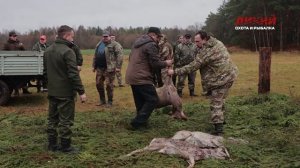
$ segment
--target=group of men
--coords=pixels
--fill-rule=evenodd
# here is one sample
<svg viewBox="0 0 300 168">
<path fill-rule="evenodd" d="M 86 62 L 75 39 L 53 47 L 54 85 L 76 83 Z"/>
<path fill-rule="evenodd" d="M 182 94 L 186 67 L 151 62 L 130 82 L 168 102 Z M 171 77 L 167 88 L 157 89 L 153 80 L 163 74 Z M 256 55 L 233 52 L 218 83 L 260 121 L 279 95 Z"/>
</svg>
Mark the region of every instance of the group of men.
<svg viewBox="0 0 300 168">
<path fill-rule="evenodd" d="M 194 38 L 194 43 L 192 43 L 190 34 L 187 34 L 182 37 L 180 35 L 178 45 L 175 46 L 174 60 L 172 57 L 166 57 L 160 58 L 160 50 L 159 41 L 165 37 L 160 33 L 160 29 L 155 27 L 150 27 L 147 34 L 142 36 L 135 41 L 133 47 L 132 47 L 126 74 L 126 82 L 131 85 L 133 95 L 136 108 L 136 117 L 132 120 L 131 125 L 134 129 L 138 129 L 147 127 L 147 122 L 158 101 L 158 97 L 153 82 L 154 77 L 152 72 L 156 72 L 159 69 L 165 69 L 168 75 L 178 76 L 177 91 L 181 97 L 184 84 L 184 80 L 188 75 L 189 83 L 190 96 L 196 96 L 194 92 L 195 82 L 195 74 L 197 70 L 200 70 L 203 92 L 202 94 L 210 99 L 211 118 L 211 122 L 214 126 L 214 132 L 212 133 L 219 135 L 223 133 L 223 126 L 225 122 L 224 116 L 225 108 L 225 99 L 233 83 L 237 76 L 238 71 L 236 66 L 232 62 L 229 54 L 224 44 L 215 38 L 202 31 L 197 32 Z M 172 67 L 174 61 L 174 69 Z"/>
<path fill-rule="evenodd" d="M 188 34 L 178 37 L 178 44 L 173 48 L 167 41 L 166 36 L 162 34 L 159 28 L 155 27 L 150 27 L 147 33 L 137 38 L 133 44 L 129 57 L 129 61 L 125 76 L 126 82 L 131 88 L 136 108 L 136 115 L 131 122 L 132 129 L 142 129 L 147 128 L 148 120 L 155 107 L 158 102 L 158 97 L 155 87 L 155 80 L 158 86 L 162 86 L 167 75 L 172 76 L 175 80 L 178 76 L 177 91 L 181 97 L 185 79 L 188 75 L 189 83 L 190 96 L 196 96 L 194 91 L 195 83 L 195 71 L 200 70 L 203 91 L 203 95 L 209 97 L 211 101 L 211 121 L 215 129 L 214 133 L 219 135 L 223 133 L 224 116 L 225 108 L 224 103 L 229 90 L 237 76 L 237 68 L 231 61 L 230 56 L 224 44 L 215 38 L 202 31 L 197 32 L 192 43 L 192 36 Z M 81 102 L 85 102 L 87 98 L 81 80 L 79 73 L 81 69 L 82 61 L 82 57 L 78 59 L 77 55 L 81 55 L 78 46 L 74 44 L 74 30 L 66 24 L 58 28 L 57 38 L 51 46 L 46 46 L 46 36 L 41 36 L 39 43 L 32 48 L 35 50 L 44 50 L 44 69 L 48 84 L 48 95 L 49 103 L 47 132 L 48 134 L 48 150 L 52 151 L 73 152 L 77 150 L 71 146 L 72 131 L 70 127 L 73 125 L 75 108 L 75 97 L 78 92 Z M 112 106 L 113 102 L 114 79 L 116 74 L 121 72 L 121 68 L 123 59 L 123 49 L 121 45 L 114 40 L 114 35 L 104 31 L 102 39 L 96 46 L 93 62 L 93 72 L 96 72 L 96 87 L 99 94 L 99 106 Z M 18 47 L 14 50 L 24 49 L 20 43 L 15 40 Z M 104 81 L 107 87 L 104 90 Z M 59 136 L 60 144 L 57 141 Z M 124 86 L 120 82 L 119 86 Z M 162 76 L 160 81 L 159 76 Z M 107 95 L 106 100 L 105 90 Z"/>
</svg>

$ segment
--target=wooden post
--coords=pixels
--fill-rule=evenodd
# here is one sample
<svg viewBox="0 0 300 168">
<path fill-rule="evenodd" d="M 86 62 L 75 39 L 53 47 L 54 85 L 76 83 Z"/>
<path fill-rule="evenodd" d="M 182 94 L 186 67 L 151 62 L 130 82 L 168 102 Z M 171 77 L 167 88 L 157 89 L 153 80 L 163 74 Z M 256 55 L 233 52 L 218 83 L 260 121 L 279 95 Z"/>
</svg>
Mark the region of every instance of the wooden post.
<svg viewBox="0 0 300 168">
<path fill-rule="evenodd" d="M 259 50 L 259 75 L 258 92 L 260 94 L 269 93 L 270 89 L 270 83 L 271 65 L 271 58 L 272 48 L 270 47 L 260 47 Z"/>
</svg>

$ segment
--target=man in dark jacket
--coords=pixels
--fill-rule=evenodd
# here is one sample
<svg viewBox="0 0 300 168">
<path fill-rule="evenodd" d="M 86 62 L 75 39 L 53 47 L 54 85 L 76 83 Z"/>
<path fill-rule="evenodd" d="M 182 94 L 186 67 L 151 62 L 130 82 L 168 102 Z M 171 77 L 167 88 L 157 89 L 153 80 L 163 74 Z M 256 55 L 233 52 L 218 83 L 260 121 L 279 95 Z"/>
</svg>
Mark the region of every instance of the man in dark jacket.
<svg viewBox="0 0 300 168">
<path fill-rule="evenodd" d="M 161 61 L 159 55 L 159 50 L 158 43 L 161 36 L 160 28 L 154 27 L 150 27 L 147 34 L 140 37 L 135 41 L 132 48 L 130 53 L 129 62 L 126 73 L 126 82 L 131 85 L 132 90 L 134 98 L 137 114 L 135 118 L 131 121 L 131 126 L 135 129 L 147 126 L 147 121 L 157 104 L 158 100 L 158 96 L 155 89 L 153 82 L 153 69 L 161 69 L 172 65 L 172 60 Z"/>
<path fill-rule="evenodd" d="M 24 50 L 25 50 L 24 45 L 23 47 L 23 43 L 22 43 L 18 40 L 17 35 L 15 31 L 11 31 L 10 33 L 9 31 L 9 40 L 8 38 L 7 43 L 4 44 L 4 46 L 3 50 L 9 51 Z"/>
<path fill-rule="evenodd" d="M 86 95 L 80 78 L 78 69 L 77 68 L 76 57 L 74 52 L 71 48 L 74 35 L 73 29 L 69 26 L 63 25 L 58 30 L 58 36 L 54 43 L 45 51 L 44 56 L 44 71 L 48 81 L 48 93 L 49 105 L 48 124 L 47 129 L 49 145 L 48 146 L 48 150 L 53 151 L 59 150 L 63 152 L 73 152 L 74 148 L 71 145 L 71 140 L 72 132 L 70 128 L 73 124 L 74 120 L 75 106 L 75 101 L 74 99 L 77 91 L 80 96 L 81 101 L 84 102 L 86 101 Z M 61 147 L 58 147 L 57 142 L 57 136 L 60 136 Z"/>
<path fill-rule="evenodd" d="M 21 51 L 25 50 L 25 48 L 23 44 L 23 43 L 20 42 L 17 37 L 18 36 L 15 31 L 11 31 L 10 33 L 9 31 L 9 40 L 8 38 L 7 43 L 4 44 L 3 50 L 10 51 Z M 29 81 L 26 82 L 21 85 L 22 87 L 23 93 L 26 94 L 30 94 L 30 92 L 28 90 L 27 83 L 29 83 Z M 14 95 L 19 95 L 19 91 L 18 88 L 14 88 Z"/>
</svg>

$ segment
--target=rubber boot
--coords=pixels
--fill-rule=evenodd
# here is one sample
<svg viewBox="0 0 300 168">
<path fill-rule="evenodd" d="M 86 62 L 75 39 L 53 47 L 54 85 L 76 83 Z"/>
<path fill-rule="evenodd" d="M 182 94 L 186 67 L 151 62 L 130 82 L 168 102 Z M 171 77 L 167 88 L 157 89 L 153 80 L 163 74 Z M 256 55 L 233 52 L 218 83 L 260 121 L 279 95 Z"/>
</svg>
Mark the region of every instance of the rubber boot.
<svg viewBox="0 0 300 168">
<path fill-rule="evenodd" d="M 99 92 L 100 98 L 100 103 L 96 106 L 101 106 L 106 104 L 105 95 L 104 90 Z"/>
<path fill-rule="evenodd" d="M 109 98 L 108 99 L 106 106 L 106 107 L 110 108 L 112 105 L 112 98 L 111 97 Z"/>
<path fill-rule="evenodd" d="M 69 139 L 61 138 L 61 146 L 59 150 L 64 153 L 72 153 L 76 154 L 74 153 L 79 153 L 79 150 L 71 146 L 71 139 Z"/>
<path fill-rule="evenodd" d="M 48 139 L 48 151 L 52 151 L 53 152 L 57 151 L 59 147 L 57 143 L 57 137 L 51 136 L 49 136 Z"/>
</svg>

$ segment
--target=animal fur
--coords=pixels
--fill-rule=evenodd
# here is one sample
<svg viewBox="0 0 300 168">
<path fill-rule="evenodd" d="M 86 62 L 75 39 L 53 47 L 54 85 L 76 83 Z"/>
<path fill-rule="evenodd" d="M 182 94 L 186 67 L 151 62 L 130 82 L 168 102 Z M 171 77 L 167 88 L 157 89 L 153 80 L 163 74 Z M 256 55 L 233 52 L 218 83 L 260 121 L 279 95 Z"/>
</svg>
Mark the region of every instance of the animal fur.
<svg viewBox="0 0 300 168">
<path fill-rule="evenodd" d="M 171 155 L 177 155 L 182 158 L 186 159 L 189 164 L 188 168 L 194 167 L 195 161 L 200 160 L 211 158 L 218 159 L 229 159 L 230 156 L 227 150 L 224 146 L 223 142 L 224 138 L 220 136 L 216 136 L 201 132 L 192 132 L 183 130 L 185 131 L 180 131 L 175 134 L 172 138 L 155 138 L 151 141 L 149 145 L 144 148 L 136 150 L 124 156 L 127 157 L 143 152 L 148 151 L 157 151 L 160 153 Z"/>
<path fill-rule="evenodd" d="M 158 93 L 159 101 L 157 107 L 158 108 L 164 107 L 170 105 L 172 105 L 172 116 L 173 118 L 187 120 L 187 116 L 184 113 L 182 109 L 182 100 L 179 96 L 177 92 L 177 90 L 173 83 L 171 79 L 171 76 L 167 76 L 164 85 L 161 87 L 156 89 L 157 95 Z"/>
</svg>

